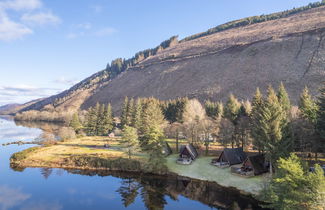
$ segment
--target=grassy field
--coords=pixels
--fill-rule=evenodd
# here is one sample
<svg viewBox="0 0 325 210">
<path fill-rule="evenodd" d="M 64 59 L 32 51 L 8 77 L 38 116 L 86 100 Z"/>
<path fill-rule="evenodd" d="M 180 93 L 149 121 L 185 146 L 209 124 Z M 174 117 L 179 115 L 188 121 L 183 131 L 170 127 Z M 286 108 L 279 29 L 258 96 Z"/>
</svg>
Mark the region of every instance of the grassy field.
<svg viewBox="0 0 325 210">
<path fill-rule="evenodd" d="M 83 137 L 81 138 L 75 139 L 63 142 L 59 142 L 56 144 L 42 147 L 28 154 L 24 159 L 20 161 L 19 165 L 23 167 L 64 167 L 67 159 L 76 156 L 92 157 L 96 157 L 104 159 L 108 159 L 127 158 L 127 156 L 124 152 L 120 144 L 120 140 L 118 138 L 98 137 Z M 146 159 L 147 155 L 143 153 L 136 153 L 133 158 L 140 161 L 144 161 Z M 109 148 L 104 147 L 105 144 L 109 144 Z"/>
<path fill-rule="evenodd" d="M 248 193 L 257 194 L 262 188 L 267 175 L 262 176 L 258 176 L 247 178 L 234 175 L 230 173 L 230 168 L 223 169 L 210 165 L 210 160 L 211 162 L 212 157 L 200 157 L 195 160 L 191 165 L 180 165 L 176 163 L 177 155 L 172 155 L 167 158 L 167 165 L 169 170 L 180 175 L 197 179 L 217 182 L 220 185 L 227 187 L 234 187 L 240 190 Z"/>
<path fill-rule="evenodd" d="M 77 165 L 69 160 L 73 160 L 74 157 L 79 157 L 106 160 L 116 160 L 122 158 L 126 159 L 127 157 L 122 148 L 119 138 L 97 137 L 84 137 L 59 143 L 52 145 L 44 146 L 24 152 L 24 151 L 17 155 L 18 165 L 22 167 L 54 167 L 65 168 L 74 167 Z M 231 168 L 221 169 L 211 165 L 210 162 L 213 157 L 209 157 L 201 156 L 190 165 L 180 165 L 176 164 L 177 155 L 173 154 L 166 158 L 168 170 L 182 176 L 203 180 L 212 181 L 226 187 L 234 187 L 244 192 L 249 193 L 256 194 L 261 190 L 264 181 L 264 177 L 260 176 L 249 178 L 245 178 L 231 174 L 229 169 Z M 147 154 L 143 153 L 137 153 L 132 159 L 144 163 L 147 161 Z M 170 145 L 175 152 L 175 141 L 171 139 L 167 139 Z M 85 170 L 90 163 L 85 162 Z M 180 141 L 180 145 L 185 143 L 185 140 Z M 105 144 L 109 144 L 109 148 L 104 147 Z"/>
</svg>

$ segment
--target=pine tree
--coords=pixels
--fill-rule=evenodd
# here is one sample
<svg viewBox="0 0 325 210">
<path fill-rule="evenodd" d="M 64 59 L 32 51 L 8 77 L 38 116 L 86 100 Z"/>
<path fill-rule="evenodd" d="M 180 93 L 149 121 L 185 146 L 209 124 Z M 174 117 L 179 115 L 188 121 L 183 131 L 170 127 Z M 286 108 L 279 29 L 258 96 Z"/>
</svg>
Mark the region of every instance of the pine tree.
<svg viewBox="0 0 325 210">
<path fill-rule="evenodd" d="M 325 180 L 324 173 L 320 166 L 316 165 L 314 174 L 309 172 L 304 168 L 304 164 L 295 154 L 291 154 L 289 158 L 286 159 L 280 158 L 278 162 L 278 170 L 272 180 L 268 189 L 266 188 L 260 199 L 272 204 L 265 207 L 276 209 L 283 210 L 292 209 L 299 209 L 303 210 L 308 209 L 324 209 L 325 191 Z"/>
<path fill-rule="evenodd" d="M 312 99 L 312 97 L 309 93 L 309 91 L 307 87 L 306 86 L 300 96 L 299 108 L 304 118 L 308 119 L 308 120 L 314 124 L 316 123 L 317 119 L 317 106 L 316 102 Z"/>
<path fill-rule="evenodd" d="M 229 98 L 226 104 L 225 111 L 225 117 L 230 120 L 233 124 L 236 124 L 236 122 L 240 109 L 241 105 L 238 100 L 237 100 L 233 94 L 230 94 Z"/>
<path fill-rule="evenodd" d="M 138 98 L 135 103 L 132 115 L 132 121 L 131 126 L 137 129 L 139 129 L 141 125 L 142 106 L 141 100 L 142 99 Z"/>
<path fill-rule="evenodd" d="M 237 125 L 238 121 L 239 113 L 241 105 L 238 100 L 237 100 L 233 94 L 230 94 L 229 98 L 226 104 L 225 111 L 225 117 L 232 122 L 235 128 L 234 133 L 232 136 L 232 142 L 231 140 L 232 148 L 233 148 L 235 143 L 239 144 L 240 143 L 235 141 L 237 140 L 236 135 L 238 133 L 238 129 Z"/>
<path fill-rule="evenodd" d="M 317 105 L 318 105 L 317 118 L 317 122 L 316 126 L 317 132 L 320 137 L 318 140 L 318 142 L 316 144 L 318 145 L 319 149 L 325 149 L 325 82 L 323 86 L 320 90 L 320 96 L 319 94 Z"/>
<path fill-rule="evenodd" d="M 125 97 L 124 102 L 122 107 L 121 120 L 121 126 L 124 127 L 126 125 L 128 125 L 128 118 L 129 112 L 128 108 L 129 104 L 129 100 L 128 97 Z"/>
<path fill-rule="evenodd" d="M 134 110 L 135 108 L 134 100 L 135 99 L 131 98 L 128 103 L 128 107 L 127 110 L 128 108 L 127 117 L 127 125 L 130 126 L 132 125 L 133 117 Z"/>
<path fill-rule="evenodd" d="M 207 116 L 213 118 L 215 120 L 223 116 L 223 106 L 222 102 L 212 102 L 208 100 L 208 101 L 205 102 L 205 108 Z"/>
<path fill-rule="evenodd" d="M 126 125 L 127 126 L 124 126 L 122 134 L 122 139 L 124 147 L 125 152 L 128 156 L 129 159 L 131 159 L 132 155 L 136 153 L 137 150 L 138 152 L 139 147 L 139 143 L 138 139 L 137 130 L 136 128 L 130 127 Z"/>
<path fill-rule="evenodd" d="M 99 105 L 99 107 L 97 115 L 97 134 L 98 136 L 102 136 L 107 135 L 108 131 L 106 129 L 106 124 L 105 119 L 106 121 L 105 110 L 105 105 L 103 104 L 101 105 Z"/>
<path fill-rule="evenodd" d="M 149 158 L 146 170 L 150 172 L 165 172 L 166 170 L 166 164 L 165 166 L 166 161 L 163 154 L 164 140 L 164 136 L 162 130 L 157 127 L 151 127 L 145 134 L 145 139 L 147 139 L 147 143 L 146 147 L 149 154 Z"/>
<path fill-rule="evenodd" d="M 112 131 L 114 126 L 113 125 L 113 118 L 112 109 L 110 104 L 108 104 L 105 109 L 103 116 L 103 118 L 105 134 L 107 134 Z"/>
<path fill-rule="evenodd" d="M 82 128 L 82 126 L 79 119 L 78 113 L 74 113 L 72 117 L 72 121 L 71 119 L 69 126 L 73 128 L 75 131 L 76 132 L 78 133 Z"/>
<path fill-rule="evenodd" d="M 287 114 L 289 114 L 291 107 L 291 105 L 289 97 L 287 92 L 282 82 L 281 82 L 278 90 L 277 97 L 278 95 L 278 100 L 281 106 L 283 111 Z"/>
<path fill-rule="evenodd" d="M 92 136 L 96 135 L 97 118 L 97 114 L 95 109 L 92 107 L 91 106 L 88 110 L 86 117 L 86 124 L 85 126 L 87 135 Z"/>
<path fill-rule="evenodd" d="M 282 109 L 277 96 L 271 86 L 268 90 L 268 95 L 261 110 L 256 114 L 258 115 L 255 122 L 254 128 L 255 138 L 260 140 L 259 142 L 266 153 L 267 158 L 271 164 L 270 171 L 272 174 L 272 166 L 276 161 L 279 157 L 284 157 L 290 152 L 291 146 L 291 138 L 288 137 L 287 127 L 288 127 L 286 115 Z"/>
<path fill-rule="evenodd" d="M 140 130 L 142 145 L 146 145 L 149 139 L 148 138 L 147 134 L 154 128 L 162 131 L 162 127 L 165 123 L 164 117 L 162 113 L 162 111 L 160 107 L 159 101 L 153 98 L 150 98 L 145 101 L 144 102 L 143 106 L 142 119 L 142 123 L 140 129 Z"/>
<path fill-rule="evenodd" d="M 262 114 L 262 110 L 264 105 L 263 98 L 263 97 L 259 89 L 258 87 L 252 101 L 251 122 L 251 134 L 253 138 L 253 145 L 258 149 L 259 153 L 264 151 L 263 145 L 261 137 L 262 133 L 261 132 L 260 125 Z"/>
</svg>

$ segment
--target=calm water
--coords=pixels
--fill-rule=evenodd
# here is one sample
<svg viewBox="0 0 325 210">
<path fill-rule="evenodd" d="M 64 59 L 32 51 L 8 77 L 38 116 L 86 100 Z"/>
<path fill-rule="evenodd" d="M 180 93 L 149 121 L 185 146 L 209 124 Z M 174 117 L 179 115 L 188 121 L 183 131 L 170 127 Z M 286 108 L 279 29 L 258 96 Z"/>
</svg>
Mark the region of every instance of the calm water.
<svg viewBox="0 0 325 210">
<path fill-rule="evenodd" d="M 22 171 L 16 171 L 10 168 L 9 161 L 10 156 L 14 153 L 30 147 L 26 145 L 22 146 L 11 145 L 9 146 L 0 146 L 0 210 L 13 209 L 54 210 L 65 209 L 74 210 L 91 209 L 95 210 L 100 209 L 178 209 L 196 210 L 201 209 L 217 209 L 228 208 L 231 206 L 240 206 L 241 210 L 248 207 L 256 209 L 255 201 L 242 196 L 235 192 L 223 189 L 211 183 L 188 180 L 177 178 L 169 178 L 150 176 L 144 176 L 128 174 L 116 174 L 91 171 L 68 171 L 60 169 L 42 169 L 28 168 Z M 39 127 L 45 130 L 54 132 L 58 127 L 47 124 L 37 125 L 38 124 L 17 125 L 11 120 L 0 118 L 0 144 L 20 140 L 32 140 L 40 135 L 42 131 Z"/>
</svg>

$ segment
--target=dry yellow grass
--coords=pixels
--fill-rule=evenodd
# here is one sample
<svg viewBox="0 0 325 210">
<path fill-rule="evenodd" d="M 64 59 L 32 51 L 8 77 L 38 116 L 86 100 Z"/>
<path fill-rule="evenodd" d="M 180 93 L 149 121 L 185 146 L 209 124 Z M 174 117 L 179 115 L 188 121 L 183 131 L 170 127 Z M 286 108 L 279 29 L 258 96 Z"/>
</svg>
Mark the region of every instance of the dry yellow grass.
<svg viewBox="0 0 325 210">
<path fill-rule="evenodd" d="M 34 152 L 29 153 L 27 157 L 19 163 L 21 166 L 30 167 L 38 167 L 42 166 L 46 167 L 59 166 L 64 166 L 65 160 L 70 157 L 75 156 L 96 157 L 108 159 L 123 158 L 128 158 L 124 152 L 119 138 L 97 137 L 83 137 L 81 138 L 75 139 L 62 142 L 58 142 L 57 144 L 43 147 Z M 140 160 L 147 156 L 144 154 L 138 153 L 132 158 Z M 109 148 L 104 147 L 105 144 L 109 144 Z"/>
</svg>

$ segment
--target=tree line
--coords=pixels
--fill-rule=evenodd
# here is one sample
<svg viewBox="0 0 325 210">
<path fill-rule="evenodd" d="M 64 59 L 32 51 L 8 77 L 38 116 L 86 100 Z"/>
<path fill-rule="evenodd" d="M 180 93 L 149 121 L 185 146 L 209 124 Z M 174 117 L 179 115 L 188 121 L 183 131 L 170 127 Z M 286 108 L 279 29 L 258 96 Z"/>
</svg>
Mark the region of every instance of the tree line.
<svg viewBox="0 0 325 210">
<path fill-rule="evenodd" d="M 181 42 L 192 40 L 209 35 L 226 30 L 242 26 L 250 25 L 252 24 L 259 23 L 271 20 L 274 20 L 287 17 L 294 14 L 314 8 L 319 7 L 325 5 L 325 1 L 323 0 L 320 2 L 311 3 L 306 6 L 299 7 L 284 11 L 270 14 L 266 15 L 254 16 L 241 19 L 229 22 L 215 27 L 208 30 L 208 31 L 192 35 L 187 37 L 180 41 Z"/>
</svg>

